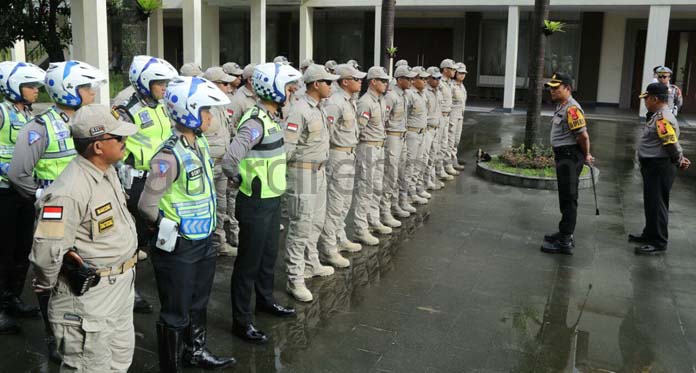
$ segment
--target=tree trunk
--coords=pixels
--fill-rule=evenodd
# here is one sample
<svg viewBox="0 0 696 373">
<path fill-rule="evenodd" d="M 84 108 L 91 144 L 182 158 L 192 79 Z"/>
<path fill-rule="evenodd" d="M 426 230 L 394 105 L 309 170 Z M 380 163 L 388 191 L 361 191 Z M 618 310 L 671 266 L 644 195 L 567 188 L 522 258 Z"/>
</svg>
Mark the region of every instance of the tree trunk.
<svg viewBox="0 0 696 373">
<path fill-rule="evenodd" d="M 530 45 L 530 58 L 534 58 L 529 65 L 528 72 L 529 81 L 528 102 L 524 144 L 526 149 L 531 149 L 532 146 L 540 141 L 538 133 L 539 129 L 542 95 L 542 86 L 544 66 L 544 61 L 546 37 L 543 33 L 544 21 L 548 18 L 549 8 L 549 0 L 535 0 L 535 7 L 531 23 L 532 39 Z"/>
<path fill-rule="evenodd" d="M 57 15 L 58 9 L 62 2 L 62 0 L 50 0 L 48 4 L 49 6 L 46 21 L 46 29 L 42 31 L 40 35 L 42 36 L 39 41 L 47 52 L 50 62 L 61 62 L 65 60 L 63 49 L 63 45 L 59 33 Z"/>
<path fill-rule="evenodd" d="M 382 14 L 381 37 L 381 49 L 380 53 L 382 53 L 380 60 L 382 61 L 382 65 L 389 69 L 390 57 L 386 52 L 387 48 L 392 47 L 394 38 L 394 29 L 395 7 L 396 0 L 382 0 Z"/>
<path fill-rule="evenodd" d="M 142 14 L 136 5 L 134 0 L 124 0 L 124 6 L 122 10 L 121 42 L 122 72 L 123 72 L 124 86 L 128 86 L 128 71 L 134 55 L 147 55 L 147 19 L 143 19 Z"/>
</svg>

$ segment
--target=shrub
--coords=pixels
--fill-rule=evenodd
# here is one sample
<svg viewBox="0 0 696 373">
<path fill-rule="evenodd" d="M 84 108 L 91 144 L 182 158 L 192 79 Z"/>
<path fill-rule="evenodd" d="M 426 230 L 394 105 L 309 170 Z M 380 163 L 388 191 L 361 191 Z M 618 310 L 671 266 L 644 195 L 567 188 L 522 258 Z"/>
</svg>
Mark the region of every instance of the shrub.
<svg viewBox="0 0 696 373">
<path fill-rule="evenodd" d="M 544 147 L 539 145 L 535 145 L 530 149 L 525 149 L 524 145 L 517 147 L 513 147 L 505 151 L 500 155 L 498 157 L 500 161 L 509 166 L 518 168 L 541 169 L 549 167 L 554 167 L 554 157 L 553 150 L 549 147 Z"/>
</svg>

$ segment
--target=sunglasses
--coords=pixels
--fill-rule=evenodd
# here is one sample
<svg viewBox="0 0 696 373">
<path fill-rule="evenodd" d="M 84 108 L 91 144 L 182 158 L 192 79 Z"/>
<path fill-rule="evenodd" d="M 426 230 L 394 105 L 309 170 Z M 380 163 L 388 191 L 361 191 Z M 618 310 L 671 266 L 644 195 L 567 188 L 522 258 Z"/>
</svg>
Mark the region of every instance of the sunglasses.
<svg viewBox="0 0 696 373">
<path fill-rule="evenodd" d="M 441 77 L 431 77 L 432 79 L 437 80 L 441 80 Z"/>
<path fill-rule="evenodd" d="M 429 78 L 426 77 L 419 77 L 416 79 L 425 81 Z"/>
<path fill-rule="evenodd" d="M 116 142 L 123 142 L 124 140 L 124 136 L 110 136 L 112 137 L 108 137 L 96 139 L 91 140 L 90 143 L 92 143 L 100 141 L 106 141 L 114 139 L 118 141 Z"/>
<path fill-rule="evenodd" d="M 229 86 L 230 84 L 229 82 L 225 82 L 219 81 L 217 82 L 216 83 L 216 84 L 220 84 L 225 86 Z"/>
<path fill-rule="evenodd" d="M 328 85 L 330 85 L 334 82 L 331 80 L 318 80 L 315 82 L 320 83 L 324 83 Z"/>
<path fill-rule="evenodd" d="M 357 81 L 362 81 L 362 79 L 353 77 L 351 79 L 354 81 L 359 82 Z"/>
<path fill-rule="evenodd" d="M 658 78 L 663 79 L 672 77 L 669 75 L 658 75 Z"/>
</svg>

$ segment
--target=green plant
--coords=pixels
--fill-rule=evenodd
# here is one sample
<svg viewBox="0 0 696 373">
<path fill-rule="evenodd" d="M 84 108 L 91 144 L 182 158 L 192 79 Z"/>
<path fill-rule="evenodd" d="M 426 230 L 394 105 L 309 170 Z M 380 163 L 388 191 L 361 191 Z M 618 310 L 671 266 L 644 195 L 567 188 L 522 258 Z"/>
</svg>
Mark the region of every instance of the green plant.
<svg viewBox="0 0 696 373">
<path fill-rule="evenodd" d="M 161 7 L 162 5 L 162 1 L 160 0 L 136 0 L 136 3 L 139 8 L 144 12 L 148 12 L 148 13 Z"/>
<path fill-rule="evenodd" d="M 544 28 L 543 30 L 545 35 L 550 35 L 554 33 L 560 32 L 564 32 L 566 31 L 562 28 L 565 26 L 565 23 L 558 21 L 556 21 L 544 20 Z"/>
<path fill-rule="evenodd" d="M 392 47 L 388 47 L 386 50 L 387 54 L 390 58 L 394 58 L 395 57 L 398 50 L 398 48 L 393 46 Z"/>
<path fill-rule="evenodd" d="M 553 150 L 549 147 L 544 147 L 540 145 L 533 145 L 530 149 L 526 149 L 524 145 L 510 148 L 506 150 L 498 157 L 500 161 L 512 167 L 534 169 L 541 169 L 554 166 L 554 158 Z"/>
</svg>

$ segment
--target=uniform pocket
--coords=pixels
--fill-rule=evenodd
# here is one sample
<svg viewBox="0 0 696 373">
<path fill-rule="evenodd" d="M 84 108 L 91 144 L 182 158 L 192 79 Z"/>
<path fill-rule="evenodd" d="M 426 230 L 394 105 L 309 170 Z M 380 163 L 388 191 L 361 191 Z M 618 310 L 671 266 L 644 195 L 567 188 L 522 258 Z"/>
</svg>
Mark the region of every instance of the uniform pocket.
<svg viewBox="0 0 696 373">
<path fill-rule="evenodd" d="M 309 133 L 308 138 L 309 141 L 316 141 L 321 139 L 322 132 L 323 128 L 323 122 L 319 119 L 315 119 L 311 121 L 310 121 L 307 128 Z"/>
<path fill-rule="evenodd" d="M 344 114 L 342 123 L 341 128 L 345 130 L 352 130 L 355 126 L 355 121 L 356 119 L 354 114 L 350 113 L 351 114 Z"/>
</svg>

